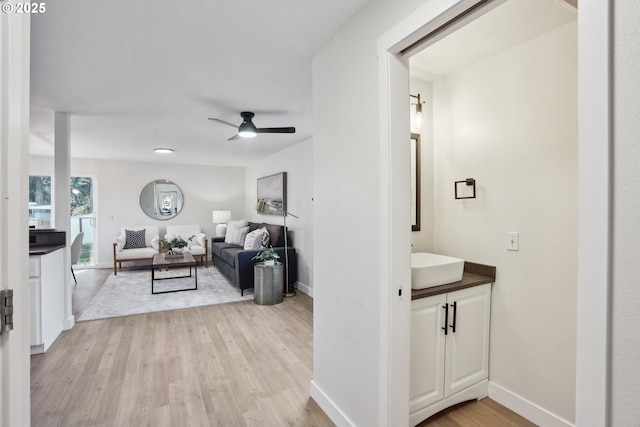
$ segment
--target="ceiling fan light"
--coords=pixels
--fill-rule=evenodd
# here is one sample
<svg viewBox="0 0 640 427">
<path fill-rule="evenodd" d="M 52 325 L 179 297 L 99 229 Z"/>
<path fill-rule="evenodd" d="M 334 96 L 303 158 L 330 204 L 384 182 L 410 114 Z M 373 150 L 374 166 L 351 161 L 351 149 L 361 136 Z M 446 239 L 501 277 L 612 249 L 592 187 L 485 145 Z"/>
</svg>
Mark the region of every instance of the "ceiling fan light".
<svg viewBox="0 0 640 427">
<path fill-rule="evenodd" d="M 256 128 L 254 124 L 249 120 L 245 119 L 241 124 L 239 127 L 238 135 L 241 137 L 248 138 L 252 138 L 256 136 L 257 134 Z"/>
<path fill-rule="evenodd" d="M 245 138 L 253 138 L 257 136 L 256 132 L 249 130 L 242 130 L 244 131 L 239 131 L 238 136 Z"/>
</svg>

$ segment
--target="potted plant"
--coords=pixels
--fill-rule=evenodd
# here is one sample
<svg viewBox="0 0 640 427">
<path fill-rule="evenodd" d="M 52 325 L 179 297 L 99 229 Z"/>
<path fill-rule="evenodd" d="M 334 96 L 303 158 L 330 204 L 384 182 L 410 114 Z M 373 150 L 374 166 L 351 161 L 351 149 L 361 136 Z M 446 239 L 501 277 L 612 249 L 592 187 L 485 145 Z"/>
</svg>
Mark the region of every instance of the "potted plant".
<svg viewBox="0 0 640 427">
<path fill-rule="evenodd" d="M 276 253 L 272 246 L 269 248 L 264 250 L 257 253 L 251 260 L 259 260 L 263 262 L 265 266 L 276 266 L 282 264 L 278 261 L 280 256 Z"/>
<path fill-rule="evenodd" d="M 179 253 L 183 252 L 184 248 L 188 246 L 188 241 L 191 241 L 195 235 L 189 237 L 186 242 L 181 236 L 177 235 L 171 240 L 161 239 L 160 243 L 162 251 L 172 254 Z"/>
</svg>

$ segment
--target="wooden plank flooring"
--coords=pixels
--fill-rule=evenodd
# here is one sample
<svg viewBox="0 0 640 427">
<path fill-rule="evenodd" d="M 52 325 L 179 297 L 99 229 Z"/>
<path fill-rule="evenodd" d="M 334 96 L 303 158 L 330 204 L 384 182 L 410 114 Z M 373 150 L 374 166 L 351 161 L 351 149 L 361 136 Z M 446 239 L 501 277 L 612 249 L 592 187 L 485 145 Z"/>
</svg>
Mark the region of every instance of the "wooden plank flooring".
<svg viewBox="0 0 640 427">
<path fill-rule="evenodd" d="M 446 409 L 422 422 L 416 427 L 536 427 L 536 425 L 489 398 L 485 398 L 481 400 L 466 402 Z"/>
<path fill-rule="evenodd" d="M 77 323 L 72 330 L 63 332 L 46 354 L 32 356 L 31 381 L 32 426 L 94 426 L 103 427 L 122 426 L 321 427 L 334 425 L 309 396 L 309 382 L 312 377 L 312 299 L 301 292 L 276 306 L 259 306 L 250 301 Z M 532 426 L 522 419 L 489 399 L 455 408 L 451 415 L 440 413 L 419 426 Z M 74 291 L 74 315 L 82 312 L 111 271 L 107 269 L 75 271 L 79 282 Z"/>
<path fill-rule="evenodd" d="M 72 312 L 76 319 L 77 319 L 88 306 L 101 287 L 112 272 L 112 269 L 76 269 L 75 274 L 77 281 L 77 285 L 75 285 L 72 296 Z"/>
<path fill-rule="evenodd" d="M 303 293 L 274 306 L 259 306 L 250 301 L 77 323 L 72 330 L 63 332 L 46 354 L 32 356 L 31 383 L 32 426 L 293 426 L 330 426 L 334 425 L 309 396 L 309 382 L 312 376 L 312 300 Z M 83 272 L 77 273 L 78 281 L 75 292 L 86 283 Z"/>
</svg>

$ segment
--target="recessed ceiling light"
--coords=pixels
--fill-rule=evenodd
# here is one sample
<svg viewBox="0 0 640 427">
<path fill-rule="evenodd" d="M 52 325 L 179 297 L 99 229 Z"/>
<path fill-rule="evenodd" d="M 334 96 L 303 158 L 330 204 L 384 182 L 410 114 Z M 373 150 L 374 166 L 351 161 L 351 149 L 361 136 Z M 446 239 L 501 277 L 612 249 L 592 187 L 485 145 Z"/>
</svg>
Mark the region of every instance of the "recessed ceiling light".
<svg viewBox="0 0 640 427">
<path fill-rule="evenodd" d="M 157 153 L 166 154 L 172 153 L 174 150 L 170 148 L 156 148 L 153 150 Z"/>
</svg>

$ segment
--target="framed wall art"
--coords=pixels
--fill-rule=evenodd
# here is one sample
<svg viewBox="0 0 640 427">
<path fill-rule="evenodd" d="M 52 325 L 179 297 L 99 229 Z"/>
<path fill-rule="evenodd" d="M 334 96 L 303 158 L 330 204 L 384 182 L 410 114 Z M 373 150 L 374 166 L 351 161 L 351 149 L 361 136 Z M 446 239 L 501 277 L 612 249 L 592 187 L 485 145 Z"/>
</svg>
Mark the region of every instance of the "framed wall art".
<svg viewBox="0 0 640 427">
<path fill-rule="evenodd" d="M 259 213 L 275 215 L 282 215 L 286 210 L 287 178 L 287 173 L 285 172 L 275 174 L 257 179 L 257 202 L 261 207 Z"/>
</svg>

